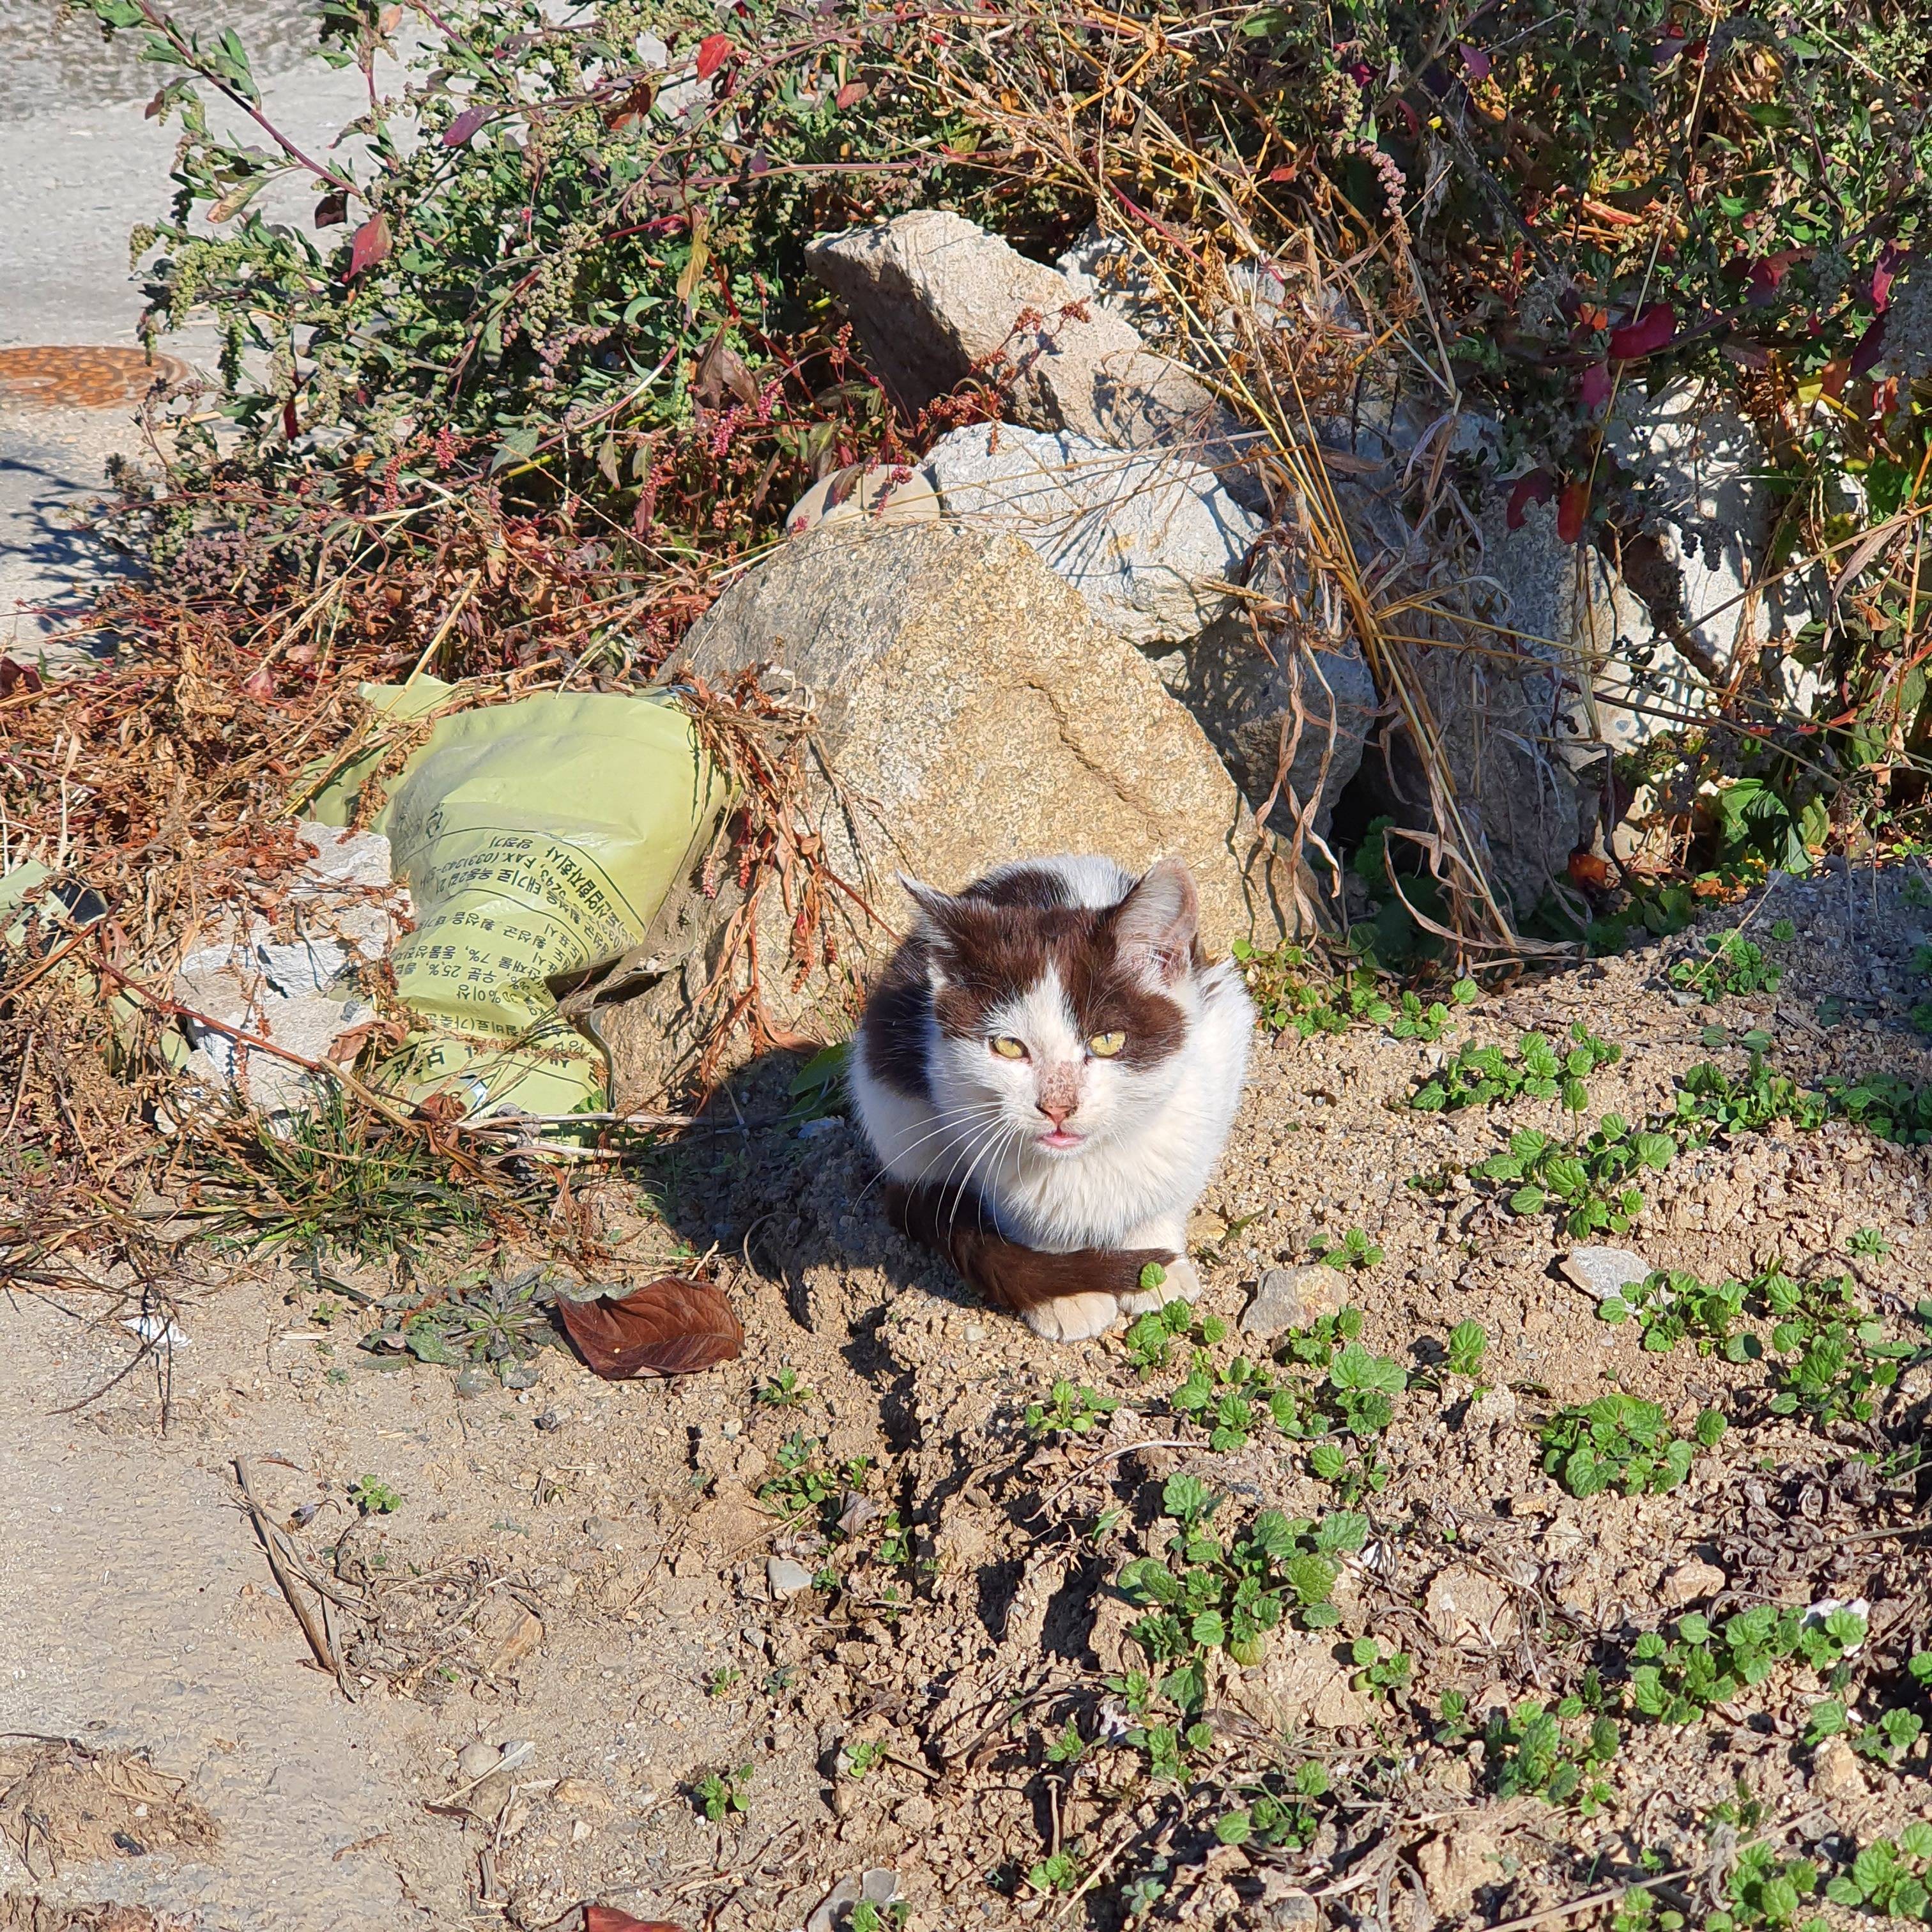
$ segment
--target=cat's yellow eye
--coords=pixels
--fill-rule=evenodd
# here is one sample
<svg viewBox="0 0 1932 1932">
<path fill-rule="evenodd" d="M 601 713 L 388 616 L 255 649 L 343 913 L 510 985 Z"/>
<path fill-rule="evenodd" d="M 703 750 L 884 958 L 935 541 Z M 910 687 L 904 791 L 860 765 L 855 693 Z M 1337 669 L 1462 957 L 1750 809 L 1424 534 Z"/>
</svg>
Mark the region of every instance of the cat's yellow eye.
<svg viewBox="0 0 1932 1932">
<path fill-rule="evenodd" d="M 992 1038 L 989 1042 L 992 1051 L 998 1056 L 1010 1060 L 1020 1060 L 1027 1057 L 1027 1049 L 1021 1041 L 1010 1036 L 1000 1036 Z"/>
<path fill-rule="evenodd" d="M 1118 1055 L 1124 1047 L 1126 1035 L 1121 1031 L 1112 1031 L 1091 1036 L 1087 1043 L 1089 1051 L 1096 1057 L 1109 1058 Z"/>
</svg>

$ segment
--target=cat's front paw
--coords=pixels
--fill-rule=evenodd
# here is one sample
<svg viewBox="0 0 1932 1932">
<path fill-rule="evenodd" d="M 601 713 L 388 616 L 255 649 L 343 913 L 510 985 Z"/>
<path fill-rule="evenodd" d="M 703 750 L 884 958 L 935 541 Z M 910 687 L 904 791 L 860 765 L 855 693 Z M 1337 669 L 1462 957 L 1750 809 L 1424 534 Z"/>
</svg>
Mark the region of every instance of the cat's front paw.
<svg viewBox="0 0 1932 1932">
<path fill-rule="evenodd" d="M 1198 1300 L 1204 1287 L 1194 1262 L 1181 1256 L 1166 1264 L 1164 1280 L 1154 1288 L 1138 1290 L 1118 1298 L 1119 1308 L 1130 1316 L 1147 1312 L 1177 1300 L 1191 1304 Z"/>
<path fill-rule="evenodd" d="M 1101 1292 L 1087 1292 L 1060 1296 L 1033 1304 L 1024 1310 L 1024 1320 L 1036 1334 L 1052 1342 L 1072 1342 L 1097 1337 L 1121 1317 L 1122 1304 L 1113 1294 Z"/>
</svg>

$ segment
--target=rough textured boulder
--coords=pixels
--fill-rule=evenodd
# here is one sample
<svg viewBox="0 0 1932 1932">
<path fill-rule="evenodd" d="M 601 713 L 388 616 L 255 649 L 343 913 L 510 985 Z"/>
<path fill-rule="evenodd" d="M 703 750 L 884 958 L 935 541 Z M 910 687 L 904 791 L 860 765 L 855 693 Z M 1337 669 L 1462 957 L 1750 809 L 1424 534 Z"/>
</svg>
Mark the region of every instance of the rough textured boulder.
<svg viewBox="0 0 1932 1932">
<path fill-rule="evenodd" d="M 1427 707 L 1459 813 L 1471 842 L 1486 855 L 1486 870 L 1520 917 L 1530 914 L 1552 882 L 1562 880 L 1579 838 L 1580 800 L 1576 782 L 1558 748 L 1558 718 L 1565 700 L 1563 680 L 1554 666 L 1530 653 L 1508 653 L 1480 634 L 1431 646 L 1402 646 L 1418 689 Z M 1406 795 L 1397 822 L 1414 824 L 1428 796 L 1419 760 L 1410 755 L 1398 761 L 1398 790 Z"/>
<path fill-rule="evenodd" d="M 1120 446 L 1219 445 L 1230 428 L 1210 392 L 1181 365 L 1151 352 L 1119 311 L 1090 304 L 1084 321 L 1061 313 L 1086 295 L 1058 271 L 1030 260 L 960 216 L 941 210 L 919 210 L 878 226 L 823 236 L 807 248 L 808 267 L 840 300 L 862 341 L 868 364 L 903 406 L 915 412 L 998 358 L 1013 376 L 1012 416 L 1028 428 L 1064 430 Z"/>
<path fill-rule="evenodd" d="M 976 528 L 1016 535 L 1082 595 L 1095 616 L 1120 635 L 1142 646 L 1193 638 L 1224 612 L 1262 524 L 1222 489 L 1211 470 L 1176 453 L 1151 448 L 1127 452 L 1079 436 L 984 424 L 956 429 L 936 444 L 922 467 L 936 484 L 944 514 Z"/>
<path fill-rule="evenodd" d="M 1094 622 L 1077 594 L 1018 539 L 940 525 L 879 529 L 837 524 L 794 540 L 728 592 L 691 634 L 688 663 L 713 683 L 756 664 L 813 701 L 827 778 L 814 796 L 832 863 L 896 927 L 904 916 L 895 869 L 957 886 L 997 862 L 1075 848 L 1105 851 L 1132 866 L 1171 853 L 1190 865 L 1200 890 L 1204 940 L 1219 951 L 1238 936 L 1268 945 L 1301 925 L 1295 881 L 1263 835 L 1194 718 L 1168 696 L 1142 654 Z M 619 1105 L 635 1106 L 675 1081 L 691 1055 L 694 998 L 710 976 L 730 904 L 676 895 L 650 939 L 658 956 L 655 985 L 601 1017 Z M 894 932 L 856 919 L 843 938 L 837 968 L 791 984 L 784 917 L 775 896 L 760 944 L 766 999 L 777 1023 L 799 1034 L 832 1038 L 848 1029 L 863 970 L 896 941 Z"/>
<path fill-rule="evenodd" d="M 1579 832 L 1578 787 L 1560 748 L 1564 734 L 1558 726 L 1572 689 L 1553 653 L 1459 624 L 1424 604 L 1404 614 L 1391 628 L 1406 634 L 1387 646 L 1423 713 L 1468 843 L 1483 856 L 1486 872 L 1518 915 L 1527 915 L 1552 880 L 1563 878 Z M 1381 579 L 1392 593 L 1408 588 L 1426 595 L 1430 560 L 1396 510 L 1391 472 L 1337 483 L 1336 489 L 1363 574 Z M 1415 736 L 1406 729 L 1397 732 L 1391 760 L 1368 761 L 1384 793 L 1380 802 L 1401 826 L 1423 827 L 1431 824 L 1436 800 Z"/>
<path fill-rule="evenodd" d="M 1185 649 L 1162 657 L 1156 665 L 1164 682 L 1198 719 L 1248 800 L 1258 812 L 1274 795 L 1270 825 L 1288 837 L 1304 829 L 1325 841 L 1335 800 L 1358 771 L 1380 708 L 1372 675 L 1356 639 L 1345 631 L 1322 646 L 1294 626 L 1278 622 L 1290 573 L 1306 588 L 1305 572 L 1280 549 L 1264 552 L 1250 578 L 1250 588 L 1265 601 L 1221 620 Z"/>
</svg>

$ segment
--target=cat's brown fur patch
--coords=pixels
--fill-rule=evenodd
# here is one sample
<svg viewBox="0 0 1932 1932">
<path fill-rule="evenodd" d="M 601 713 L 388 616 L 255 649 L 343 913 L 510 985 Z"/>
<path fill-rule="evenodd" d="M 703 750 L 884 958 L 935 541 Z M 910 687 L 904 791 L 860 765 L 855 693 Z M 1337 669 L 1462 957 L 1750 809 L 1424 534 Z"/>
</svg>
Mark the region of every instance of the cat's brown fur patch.
<svg viewBox="0 0 1932 1932">
<path fill-rule="evenodd" d="M 1150 1264 L 1168 1268 L 1178 1259 L 1172 1251 L 1157 1250 L 1086 1250 L 1062 1253 L 1042 1252 L 1012 1243 L 985 1225 L 980 1202 L 971 1193 L 928 1187 L 908 1189 L 895 1184 L 886 1191 L 887 1209 L 903 1232 L 945 1258 L 987 1301 L 1016 1313 L 1061 1298 L 1096 1292 L 1122 1298 L 1141 1290 L 1142 1270 Z"/>
</svg>

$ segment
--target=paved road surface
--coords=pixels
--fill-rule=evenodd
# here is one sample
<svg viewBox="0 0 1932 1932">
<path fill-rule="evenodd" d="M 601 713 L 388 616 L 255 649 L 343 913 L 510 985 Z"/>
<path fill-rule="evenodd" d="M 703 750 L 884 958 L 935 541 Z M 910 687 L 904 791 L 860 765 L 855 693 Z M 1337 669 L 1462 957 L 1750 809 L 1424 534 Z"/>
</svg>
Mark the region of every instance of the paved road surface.
<svg viewBox="0 0 1932 1932">
<path fill-rule="evenodd" d="M 109 45 L 87 20 L 59 20 L 56 0 L 0 0 L 0 344 L 130 344 L 142 302 L 127 257 L 129 230 L 166 208 L 176 130 L 144 118 L 142 108 L 158 85 L 158 70 L 139 61 L 137 37 L 122 34 Z M 134 446 L 124 412 L 52 412 L 0 399 L 0 651 L 32 652 L 46 636 L 50 626 L 20 604 L 71 593 L 99 567 L 99 558 L 74 538 L 64 514 L 100 484 L 106 454 Z M 360 100 L 361 77 L 301 57 L 313 40 L 312 11 L 299 0 L 180 0 L 171 10 L 193 30 L 232 24 L 250 47 L 269 112 L 304 146 L 332 136 Z M 167 344 L 172 352 L 205 366 L 213 352 L 212 334 L 199 329 Z M 314 196 L 305 190 L 261 203 L 272 214 L 304 214 Z"/>
</svg>

